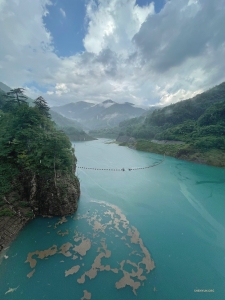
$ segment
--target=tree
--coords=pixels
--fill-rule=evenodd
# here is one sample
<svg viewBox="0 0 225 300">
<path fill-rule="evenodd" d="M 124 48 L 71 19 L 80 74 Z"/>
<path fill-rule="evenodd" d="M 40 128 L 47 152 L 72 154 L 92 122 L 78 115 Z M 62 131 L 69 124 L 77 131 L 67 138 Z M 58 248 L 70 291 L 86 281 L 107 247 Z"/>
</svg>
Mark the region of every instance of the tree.
<svg viewBox="0 0 225 300">
<path fill-rule="evenodd" d="M 37 107 L 41 114 L 48 118 L 51 118 L 51 116 L 49 112 L 50 109 L 45 99 L 41 96 L 39 96 L 34 102 L 36 107 Z"/>
<path fill-rule="evenodd" d="M 13 103 L 17 103 L 20 107 L 21 103 L 27 103 L 27 96 L 24 95 L 24 90 L 26 89 L 20 88 L 15 88 L 17 89 L 12 89 L 7 93 L 5 95 L 7 101 Z"/>
</svg>

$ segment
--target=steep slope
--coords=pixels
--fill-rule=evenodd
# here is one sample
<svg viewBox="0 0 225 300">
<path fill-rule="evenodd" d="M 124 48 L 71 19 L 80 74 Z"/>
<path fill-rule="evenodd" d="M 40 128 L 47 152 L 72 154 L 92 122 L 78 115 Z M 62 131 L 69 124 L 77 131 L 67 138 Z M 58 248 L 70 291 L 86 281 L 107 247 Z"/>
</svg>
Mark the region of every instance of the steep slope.
<svg viewBox="0 0 225 300">
<path fill-rule="evenodd" d="M 50 113 L 53 121 L 55 122 L 57 126 L 61 128 L 62 127 L 75 127 L 77 129 L 82 129 L 82 127 L 80 123 L 75 120 L 69 119 L 56 112 L 51 109 L 50 108 Z"/>
<path fill-rule="evenodd" d="M 223 83 L 193 98 L 154 111 L 148 116 L 143 124 L 131 127 L 126 127 L 125 135 L 137 138 L 136 149 L 146 151 L 169 155 L 177 158 L 199 162 L 221 167 L 225 167 L 225 83 Z"/>
<path fill-rule="evenodd" d="M 146 124 L 150 124 L 154 126 L 163 126 L 166 124 L 176 125 L 181 123 L 187 120 L 197 120 L 205 111 L 208 108 L 213 104 L 225 100 L 225 81 L 223 83 L 213 88 L 194 97 L 190 99 L 179 102 L 175 104 L 172 104 L 164 108 L 156 110 L 146 120 Z"/>
<path fill-rule="evenodd" d="M 0 90 L 1 90 L 6 93 L 10 91 L 12 89 L 3 83 L 1 81 L 0 83 Z"/>
</svg>

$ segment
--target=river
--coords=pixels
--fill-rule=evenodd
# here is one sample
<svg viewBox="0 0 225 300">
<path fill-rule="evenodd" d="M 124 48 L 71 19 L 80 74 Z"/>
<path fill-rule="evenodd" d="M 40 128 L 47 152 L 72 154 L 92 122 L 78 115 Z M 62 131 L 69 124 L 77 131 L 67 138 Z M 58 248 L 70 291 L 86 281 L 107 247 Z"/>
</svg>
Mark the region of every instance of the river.
<svg viewBox="0 0 225 300">
<path fill-rule="evenodd" d="M 96 300 L 153 299 L 165 300 L 172 299 L 224 299 L 225 293 L 225 170 L 218 168 L 183 161 L 168 157 L 160 164 L 152 168 L 128 171 L 129 168 L 152 166 L 164 158 L 160 155 L 136 151 L 128 148 L 109 143 L 104 138 L 96 141 L 75 143 L 75 152 L 78 160 L 76 173 L 81 183 L 81 194 L 77 214 L 64 218 L 38 218 L 30 222 L 21 232 L 18 237 L 7 250 L 0 266 L 0 299 L 32 300 L 49 299 L 92 299 Z M 125 171 L 98 171 L 79 167 L 110 169 L 125 169 Z"/>
</svg>

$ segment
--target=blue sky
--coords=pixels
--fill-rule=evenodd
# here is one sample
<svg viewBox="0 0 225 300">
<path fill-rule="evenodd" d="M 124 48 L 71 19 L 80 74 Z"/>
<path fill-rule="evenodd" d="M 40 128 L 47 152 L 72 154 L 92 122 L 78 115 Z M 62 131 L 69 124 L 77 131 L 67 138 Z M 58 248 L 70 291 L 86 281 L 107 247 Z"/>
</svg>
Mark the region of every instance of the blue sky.
<svg viewBox="0 0 225 300">
<path fill-rule="evenodd" d="M 86 12 L 86 7 L 87 1 L 83 0 L 57 0 L 52 2 L 48 7 L 49 14 L 45 17 L 43 19 L 47 29 L 51 33 L 56 53 L 60 56 L 70 56 L 76 53 L 85 51 L 83 43 L 83 39 L 87 30 L 87 20 L 85 20 Z M 164 6 L 165 0 L 155 0 L 155 12 L 159 13 Z M 137 0 L 136 4 L 141 7 L 149 5 L 151 1 L 147 0 Z"/>
<path fill-rule="evenodd" d="M 47 29 L 51 32 L 56 53 L 61 56 L 70 56 L 78 52 L 81 52 L 85 50 L 82 41 L 85 35 L 86 28 L 85 19 L 85 15 L 86 11 L 85 6 L 85 0 L 78 0 L 74 1 L 70 0 L 53 1 L 53 5 L 49 5 L 48 8 L 49 14 L 45 17 L 43 19 Z"/>
<path fill-rule="evenodd" d="M 12 0 L 0 0 L 0 81 L 11 87 L 25 87 L 28 95 L 33 98 L 41 95 L 52 105 L 58 105 L 70 102 L 87 101 L 98 103 L 108 99 L 121 103 L 126 101 L 141 105 L 166 105 L 189 98 L 224 81 L 225 58 L 225 0 L 157 0 L 153 2 L 146 0 Z"/>
</svg>

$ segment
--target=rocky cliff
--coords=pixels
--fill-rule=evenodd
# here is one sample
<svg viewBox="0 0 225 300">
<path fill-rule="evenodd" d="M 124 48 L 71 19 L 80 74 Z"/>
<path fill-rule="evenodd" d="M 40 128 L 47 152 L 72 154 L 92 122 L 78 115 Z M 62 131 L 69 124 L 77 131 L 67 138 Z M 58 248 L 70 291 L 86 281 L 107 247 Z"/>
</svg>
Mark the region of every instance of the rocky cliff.
<svg viewBox="0 0 225 300">
<path fill-rule="evenodd" d="M 27 173 L 22 173 L 17 179 L 19 182 L 19 184 L 14 186 L 19 186 L 18 193 L 19 198 L 26 202 L 33 212 L 35 216 L 40 215 L 44 215 L 61 216 L 70 214 L 74 213 L 77 209 L 78 205 L 78 201 L 80 194 L 80 184 L 78 178 L 74 175 L 75 171 L 75 164 L 72 173 L 64 172 L 58 172 L 54 174 L 47 174 L 41 176 L 31 172 Z"/>
</svg>

